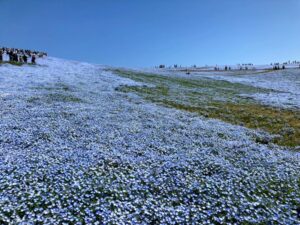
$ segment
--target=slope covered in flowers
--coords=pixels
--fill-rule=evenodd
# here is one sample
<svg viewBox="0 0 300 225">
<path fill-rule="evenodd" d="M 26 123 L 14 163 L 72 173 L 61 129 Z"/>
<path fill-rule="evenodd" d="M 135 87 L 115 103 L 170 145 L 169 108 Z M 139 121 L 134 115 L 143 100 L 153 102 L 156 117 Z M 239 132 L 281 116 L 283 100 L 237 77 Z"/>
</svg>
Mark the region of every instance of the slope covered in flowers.
<svg viewBox="0 0 300 225">
<path fill-rule="evenodd" d="M 39 61 L 37 66 L 19 66 L 3 65 L 0 69 L 0 224 L 15 224 L 19 223 L 40 224 L 60 224 L 64 222 L 74 224 L 186 224 L 250 224 L 265 223 L 298 224 L 297 209 L 300 205 L 300 162 L 299 153 L 273 145 L 258 144 L 255 140 L 258 136 L 267 138 L 268 134 L 251 130 L 193 114 L 149 103 L 132 93 L 126 93 L 115 91 L 121 85 L 144 85 L 108 72 L 100 66 L 49 58 Z"/>
</svg>

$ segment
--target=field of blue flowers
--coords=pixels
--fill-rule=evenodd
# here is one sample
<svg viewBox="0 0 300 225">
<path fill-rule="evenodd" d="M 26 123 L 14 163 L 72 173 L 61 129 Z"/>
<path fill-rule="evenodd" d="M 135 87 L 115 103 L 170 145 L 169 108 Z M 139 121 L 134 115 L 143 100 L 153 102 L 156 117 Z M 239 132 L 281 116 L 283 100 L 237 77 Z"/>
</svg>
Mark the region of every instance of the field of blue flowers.
<svg viewBox="0 0 300 225">
<path fill-rule="evenodd" d="M 269 133 L 253 130 L 148 102 L 133 93 L 124 93 L 115 90 L 121 85 L 146 85 L 126 78 L 120 77 L 101 66 L 58 59 L 49 57 L 40 61 L 36 66 L 22 66 L 0 65 L 0 224 L 299 224 L 300 190 L 300 153 L 272 144 L 260 144 L 255 141 L 256 137 L 269 138 Z"/>
</svg>

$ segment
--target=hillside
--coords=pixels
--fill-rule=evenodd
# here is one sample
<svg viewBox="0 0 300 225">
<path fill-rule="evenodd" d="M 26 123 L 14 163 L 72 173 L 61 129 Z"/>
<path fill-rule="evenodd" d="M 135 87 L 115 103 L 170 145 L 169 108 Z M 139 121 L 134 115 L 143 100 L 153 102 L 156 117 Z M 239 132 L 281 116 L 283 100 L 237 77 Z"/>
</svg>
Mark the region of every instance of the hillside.
<svg viewBox="0 0 300 225">
<path fill-rule="evenodd" d="M 0 66 L 0 224 L 14 224 L 22 222 L 48 224 L 62 223 L 119 224 L 161 224 L 165 223 L 182 224 L 187 223 L 214 224 L 300 224 L 300 155 L 299 151 L 300 69 L 252 74 L 217 72 L 196 72 L 189 75 L 179 71 L 147 71 L 120 69 L 48 57 L 39 60 L 37 65 L 14 66 L 7 64 Z"/>
</svg>

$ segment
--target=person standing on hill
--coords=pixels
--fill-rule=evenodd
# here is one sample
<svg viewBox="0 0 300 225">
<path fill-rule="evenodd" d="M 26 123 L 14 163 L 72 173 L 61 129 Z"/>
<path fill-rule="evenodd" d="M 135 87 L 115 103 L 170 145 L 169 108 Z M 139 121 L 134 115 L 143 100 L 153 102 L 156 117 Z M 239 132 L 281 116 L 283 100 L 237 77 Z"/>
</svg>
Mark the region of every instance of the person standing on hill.
<svg viewBox="0 0 300 225">
<path fill-rule="evenodd" d="M 3 52 L 0 48 L 0 62 L 4 61 L 3 60 Z"/>
<path fill-rule="evenodd" d="M 10 50 L 8 53 L 9 57 L 9 61 L 12 62 L 13 60 L 13 52 Z"/>
<path fill-rule="evenodd" d="M 19 60 L 18 55 L 15 51 L 15 53 L 13 53 L 13 60 L 14 62 L 18 62 L 19 61 L 18 58 Z"/>
<path fill-rule="evenodd" d="M 23 62 L 26 63 L 27 63 L 27 57 L 24 53 L 23 58 Z"/>
<path fill-rule="evenodd" d="M 36 64 L 36 57 L 33 53 L 31 60 L 31 63 L 34 64 Z"/>
</svg>

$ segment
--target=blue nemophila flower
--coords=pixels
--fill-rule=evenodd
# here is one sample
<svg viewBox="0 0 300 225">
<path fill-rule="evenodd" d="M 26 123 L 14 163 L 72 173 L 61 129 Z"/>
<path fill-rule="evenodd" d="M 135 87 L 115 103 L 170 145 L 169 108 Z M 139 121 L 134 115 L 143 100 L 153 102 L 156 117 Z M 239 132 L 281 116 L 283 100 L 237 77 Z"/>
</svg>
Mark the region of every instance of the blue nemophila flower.
<svg viewBox="0 0 300 225">
<path fill-rule="evenodd" d="M 136 85 L 140 84 L 105 71 L 101 67 L 49 58 L 45 60 L 43 67 L 16 67 L 4 66 L 0 68 L 0 115 L 0 222 L 8 223 L 32 224 L 36 223 L 51 224 L 61 223 L 88 224 L 210 224 L 214 222 L 227 224 L 258 223 L 266 223 L 271 220 L 275 223 L 290 224 L 299 222 L 294 211 L 300 201 L 299 178 L 299 154 L 289 152 L 277 146 L 258 145 L 253 138 L 258 135 L 269 136 L 237 126 L 233 126 L 216 120 L 204 119 L 195 115 L 155 105 L 145 102 L 134 94 L 116 92 L 114 88 L 122 84 Z M 4 91 L 13 96 L 4 101 L 2 95 Z M 222 139 L 220 133 L 224 134 Z"/>
</svg>

